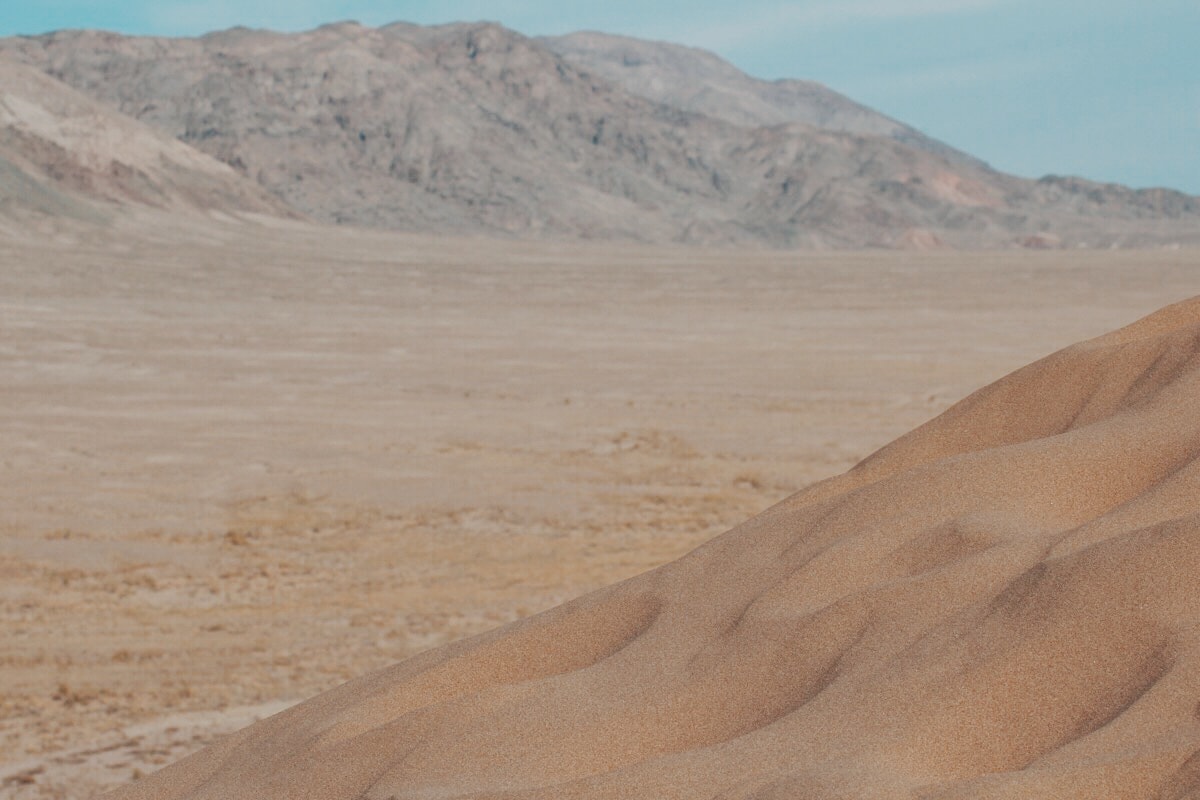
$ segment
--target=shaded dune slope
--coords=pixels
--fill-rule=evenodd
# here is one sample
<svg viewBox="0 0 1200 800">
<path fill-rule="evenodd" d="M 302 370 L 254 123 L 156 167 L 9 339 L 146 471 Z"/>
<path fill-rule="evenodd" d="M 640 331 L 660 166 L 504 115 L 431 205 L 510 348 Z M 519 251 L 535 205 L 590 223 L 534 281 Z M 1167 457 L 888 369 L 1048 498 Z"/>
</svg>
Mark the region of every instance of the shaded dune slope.
<svg viewBox="0 0 1200 800">
<path fill-rule="evenodd" d="M 989 386 L 835 478 L 810 487 L 669 565 L 485 635 L 437 649 L 314 698 L 113 795 L 117 798 L 538 798 L 720 798 L 724 800 L 871 798 L 1192 798 L 1200 796 L 1200 308 L 1199 298 L 1170 307 L 1114 333 L 1063 350 Z"/>
</svg>

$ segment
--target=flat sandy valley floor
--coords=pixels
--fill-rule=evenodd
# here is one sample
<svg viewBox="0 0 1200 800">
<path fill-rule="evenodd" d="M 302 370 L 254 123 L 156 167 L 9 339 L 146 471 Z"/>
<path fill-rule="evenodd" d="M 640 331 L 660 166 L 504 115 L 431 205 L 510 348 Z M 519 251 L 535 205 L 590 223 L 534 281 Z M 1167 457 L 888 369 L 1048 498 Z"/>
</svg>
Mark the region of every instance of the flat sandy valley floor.
<svg viewBox="0 0 1200 800">
<path fill-rule="evenodd" d="M 392 236 L 291 225 L 184 227 L 141 222 L 150 233 L 61 234 L 0 245 L 0 798 L 82 797 L 154 769 L 261 715 L 429 647 L 484 630 L 666 562 L 810 482 L 836 473 L 979 386 L 1058 347 L 1097 334 L 1200 290 L 1200 253 L 811 254 L 504 243 Z"/>
</svg>

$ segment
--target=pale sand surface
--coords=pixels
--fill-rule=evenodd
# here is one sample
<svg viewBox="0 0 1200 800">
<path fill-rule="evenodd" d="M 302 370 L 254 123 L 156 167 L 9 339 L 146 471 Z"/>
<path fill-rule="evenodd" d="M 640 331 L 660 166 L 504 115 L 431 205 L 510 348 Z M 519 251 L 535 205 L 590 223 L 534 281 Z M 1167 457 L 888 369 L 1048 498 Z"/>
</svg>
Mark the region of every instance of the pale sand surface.
<svg viewBox="0 0 1200 800">
<path fill-rule="evenodd" d="M 737 800 L 878 798 L 892 800 L 1148 798 L 1183 800 L 1200 795 L 1200 362 L 1199 296 L 1116 332 L 1058 352 L 981 390 L 841 475 L 808 487 L 672 563 L 483 635 L 441 647 L 343 685 L 257 723 L 110 796 L 114 800 L 298 800 L 702 798 Z"/>
<path fill-rule="evenodd" d="M 0 245 L 0 642 L 0 797 L 75 797 L 127 781 L 279 707 L 420 651 L 512 620 L 669 561 L 808 483 L 837 473 L 977 387 L 1071 341 L 1096 334 L 1199 290 L 1197 253 L 783 254 L 449 241 L 286 226 L 270 230 L 214 226 L 111 239 L 91 234 Z M 605 750 L 584 737 L 578 746 L 598 759 Z"/>
</svg>

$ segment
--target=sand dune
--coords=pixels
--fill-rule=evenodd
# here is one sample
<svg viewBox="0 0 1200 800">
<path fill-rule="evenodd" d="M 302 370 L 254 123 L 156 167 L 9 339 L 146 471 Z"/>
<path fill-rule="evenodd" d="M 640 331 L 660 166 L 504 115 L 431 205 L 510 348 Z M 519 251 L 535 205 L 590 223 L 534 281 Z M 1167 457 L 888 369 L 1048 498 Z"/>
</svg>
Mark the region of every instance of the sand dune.
<svg viewBox="0 0 1200 800">
<path fill-rule="evenodd" d="M 754 798 L 1186 798 L 1200 792 L 1200 529 L 1200 297 L 1041 360 L 976 393 L 836 478 L 814 485 L 665 567 L 479 637 L 437 649 L 342 686 L 243 731 L 113 796 L 117 798 Z"/>
</svg>

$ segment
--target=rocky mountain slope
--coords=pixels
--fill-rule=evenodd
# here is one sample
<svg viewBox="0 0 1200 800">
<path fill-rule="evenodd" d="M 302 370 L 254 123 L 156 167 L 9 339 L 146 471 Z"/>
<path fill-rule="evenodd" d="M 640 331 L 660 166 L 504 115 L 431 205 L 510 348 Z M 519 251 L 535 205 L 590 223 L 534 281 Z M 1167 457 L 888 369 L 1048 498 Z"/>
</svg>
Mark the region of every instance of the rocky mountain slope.
<svg viewBox="0 0 1200 800">
<path fill-rule="evenodd" d="M 51 216 L 100 221 L 110 205 L 144 205 L 167 209 L 215 209 L 279 214 L 289 212 L 281 202 L 219 161 L 163 133 L 115 111 L 33 68 L 0 59 L 0 213 L 38 212 Z"/>
<path fill-rule="evenodd" d="M 551 40 L 533 40 L 493 24 L 460 24 L 429 28 L 396 23 L 379 29 L 343 22 L 294 35 L 235 29 L 192 39 L 143 38 L 80 30 L 0 41 L 0 54 L 24 62 L 232 166 L 286 204 L 318 220 L 412 231 L 568 238 L 811 247 L 1129 246 L 1200 241 L 1200 199 L 1165 190 L 1134 191 L 1075 179 L 1030 181 L 1008 176 L 814 84 L 756 82 L 709 55 L 671 46 L 585 35 Z M 692 72 L 702 86 L 688 88 Z"/>
<path fill-rule="evenodd" d="M 538 38 L 538 42 L 567 59 L 641 97 L 676 108 L 717 118 L 745 127 L 759 127 L 801 122 L 819 129 L 892 139 L 972 166 L 984 166 L 980 161 L 926 135 L 911 127 L 860 104 L 816 82 L 801 80 L 763 81 L 746 74 L 713 53 L 700 49 L 664 42 L 655 42 L 595 32 L 581 32 L 563 36 Z"/>
</svg>

